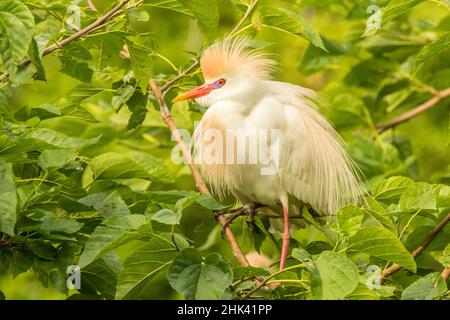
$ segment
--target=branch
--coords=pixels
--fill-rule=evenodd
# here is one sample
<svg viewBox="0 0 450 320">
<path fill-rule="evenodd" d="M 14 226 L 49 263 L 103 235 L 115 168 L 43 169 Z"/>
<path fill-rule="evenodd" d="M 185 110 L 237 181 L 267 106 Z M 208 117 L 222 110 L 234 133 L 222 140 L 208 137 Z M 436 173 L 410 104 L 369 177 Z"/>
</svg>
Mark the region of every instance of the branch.
<svg viewBox="0 0 450 320">
<path fill-rule="evenodd" d="M 244 300 L 248 298 L 254 293 L 258 290 L 265 286 L 270 280 L 284 272 L 300 268 L 304 268 L 306 266 L 302 263 L 300 264 L 294 265 L 275 272 L 271 274 L 266 278 L 258 284 L 251 290 L 244 295 L 241 299 Z"/>
<path fill-rule="evenodd" d="M 161 86 L 161 91 L 163 92 L 163 96 L 171 87 L 171 86 L 179 80 L 184 77 L 188 74 L 194 69 L 198 66 L 199 62 L 196 58 L 191 65 L 185 70 L 182 72 L 181 72 L 176 76 L 170 80 L 165 83 L 165 84 Z"/>
<path fill-rule="evenodd" d="M 46 48 L 41 56 L 45 56 L 55 51 L 85 35 L 89 33 L 107 22 L 109 18 L 116 15 L 122 7 L 126 5 L 130 0 L 121 0 L 120 3 L 104 15 L 100 17 L 94 22 L 88 26 L 84 28 L 70 36 Z M 18 66 L 25 66 L 30 64 L 31 60 L 29 58 L 25 58 Z M 6 72 L 0 75 L 0 81 L 8 77 L 8 73 Z"/>
<path fill-rule="evenodd" d="M 450 265 L 446 265 L 448 266 L 442 271 L 441 276 L 444 280 L 445 281 L 449 278 L 450 274 Z"/>
<path fill-rule="evenodd" d="M 448 213 L 444 219 L 435 226 L 435 227 L 425 239 L 412 253 L 413 258 L 415 258 L 420 255 L 423 251 L 440 231 L 446 226 L 450 218 L 450 213 Z M 388 277 L 402 268 L 399 264 L 394 264 L 387 268 L 385 269 L 382 274 L 381 282 L 383 283 L 386 277 Z"/>
<path fill-rule="evenodd" d="M 247 8 L 246 12 L 244 14 L 236 25 L 226 38 L 230 39 L 236 35 L 238 33 L 241 26 L 250 15 L 257 4 L 259 0 L 254 0 Z"/>
<path fill-rule="evenodd" d="M 171 116 L 169 109 L 161 94 L 161 89 L 152 78 L 149 83 L 151 89 L 159 105 L 163 120 L 171 131 L 182 151 L 184 157 L 194 178 L 197 187 L 199 191 L 205 194 L 210 194 L 202 178 L 198 169 L 194 163 L 191 153 Z M 232 252 L 241 265 L 248 266 L 249 264 L 239 245 L 236 240 L 232 231 L 228 226 L 225 230 L 226 237 L 231 246 Z M 218 221 L 223 228 L 226 224 L 226 218 L 222 216 L 218 216 Z"/>
<path fill-rule="evenodd" d="M 92 0 L 87 0 L 87 3 L 90 10 L 97 12 L 97 9 L 95 5 Z"/>
<path fill-rule="evenodd" d="M 401 123 L 405 122 L 431 108 L 439 102 L 449 96 L 450 96 L 450 88 L 446 89 L 438 92 L 429 100 L 423 103 L 411 110 L 393 119 L 383 123 L 377 125 L 377 129 L 379 133 L 381 133 L 387 130 L 396 126 Z"/>
</svg>

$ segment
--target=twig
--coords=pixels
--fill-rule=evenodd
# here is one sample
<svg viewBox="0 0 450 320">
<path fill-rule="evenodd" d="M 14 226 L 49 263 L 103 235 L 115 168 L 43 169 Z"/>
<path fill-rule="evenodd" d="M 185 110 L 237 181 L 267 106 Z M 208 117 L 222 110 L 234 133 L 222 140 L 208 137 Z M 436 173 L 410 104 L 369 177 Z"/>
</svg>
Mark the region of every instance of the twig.
<svg viewBox="0 0 450 320">
<path fill-rule="evenodd" d="M 283 269 L 273 273 L 266 278 L 265 279 L 265 280 L 261 282 L 251 290 L 247 293 L 240 299 L 244 300 L 247 299 L 249 297 L 258 290 L 265 286 L 271 279 L 275 277 L 284 272 L 300 268 L 302 268 L 306 265 L 302 264 L 298 264 Z"/>
<path fill-rule="evenodd" d="M 258 0 L 254 0 L 247 8 L 246 12 L 244 14 L 236 25 L 228 35 L 226 38 L 231 39 L 234 35 L 238 33 L 241 26 L 250 15 L 258 2 Z"/>
<path fill-rule="evenodd" d="M 100 26 L 102 26 L 110 18 L 116 14 L 121 8 L 127 4 L 131 0 L 121 0 L 120 3 L 104 15 L 100 17 L 94 22 L 88 26 L 84 28 L 70 36 L 46 48 L 41 56 L 45 56 L 59 49 L 85 35 L 89 33 Z M 18 66 L 25 66 L 30 64 L 31 60 L 29 58 L 25 58 Z M 8 73 L 4 71 L 4 73 L 0 75 L 0 81 L 8 77 Z"/>
<path fill-rule="evenodd" d="M 449 278 L 450 274 L 450 265 L 449 265 L 442 271 L 441 276 L 444 280 L 445 281 Z"/>
<path fill-rule="evenodd" d="M 185 70 L 170 80 L 168 81 L 163 85 L 160 88 L 163 95 L 170 89 L 172 85 L 182 78 L 186 76 L 188 74 L 194 69 L 198 66 L 199 62 L 196 58 L 191 65 Z"/>
<path fill-rule="evenodd" d="M 430 232 L 426 238 L 412 253 L 413 258 L 415 258 L 423 252 L 423 251 L 440 231 L 445 227 L 448 222 L 450 218 L 450 213 L 448 213 L 444 219 L 436 225 L 434 229 Z M 386 277 L 388 277 L 402 268 L 399 264 L 394 264 L 387 268 L 385 269 L 382 274 L 381 282 L 383 283 Z"/>
<path fill-rule="evenodd" d="M 95 5 L 92 0 L 87 0 L 87 2 L 89 9 L 96 12 L 97 10 L 96 6 Z"/>
<path fill-rule="evenodd" d="M 409 120 L 417 115 L 422 113 L 431 108 L 439 102 L 449 96 L 450 96 L 450 88 L 446 89 L 438 92 L 430 99 L 411 110 L 393 119 L 383 123 L 377 125 L 377 129 L 379 133 L 383 132 L 398 125 L 399 124 Z"/>
<path fill-rule="evenodd" d="M 159 105 L 163 120 L 171 131 L 182 151 L 184 157 L 194 178 L 197 187 L 199 191 L 205 194 L 210 194 L 210 193 L 203 180 L 198 169 L 194 163 L 191 153 L 171 116 L 170 111 L 161 94 L 161 88 L 156 83 L 154 79 L 151 79 L 149 83 L 151 89 Z M 248 260 L 247 260 L 235 238 L 233 233 L 228 226 L 225 230 L 225 234 L 227 239 L 230 244 L 233 254 L 242 266 L 249 266 Z M 223 228 L 226 223 L 226 218 L 222 216 L 218 216 L 218 221 Z"/>
</svg>

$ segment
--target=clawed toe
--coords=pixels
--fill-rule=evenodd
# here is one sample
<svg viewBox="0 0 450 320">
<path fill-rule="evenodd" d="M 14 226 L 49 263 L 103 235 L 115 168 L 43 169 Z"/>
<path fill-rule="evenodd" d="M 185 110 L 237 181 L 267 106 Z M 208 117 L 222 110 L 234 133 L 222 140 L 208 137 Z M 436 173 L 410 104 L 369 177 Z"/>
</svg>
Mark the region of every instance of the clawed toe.
<svg viewBox="0 0 450 320">
<path fill-rule="evenodd" d="M 255 205 L 247 205 L 243 207 L 228 210 L 218 211 L 214 213 L 215 220 L 218 220 L 218 217 L 223 215 L 230 214 L 230 216 L 226 218 L 226 220 L 222 228 L 221 232 L 222 238 L 224 237 L 226 230 L 234 220 L 240 216 L 244 215 L 248 216 L 247 222 L 251 225 L 256 232 L 260 232 L 259 231 L 254 220 L 255 210 L 263 206 L 259 204 Z"/>
<path fill-rule="evenodd" d="M 224 225 L 222 226 L 221 233 L 222 238 L 224 238 L 224 237 L 226 230 L 234 220 L 240 216 L 244 215 L 246 214 L 245 209 L 246 208 L 243 207 L 239 208 L 230 215 L 232 216 L 227 217 Z"/>
</svg>

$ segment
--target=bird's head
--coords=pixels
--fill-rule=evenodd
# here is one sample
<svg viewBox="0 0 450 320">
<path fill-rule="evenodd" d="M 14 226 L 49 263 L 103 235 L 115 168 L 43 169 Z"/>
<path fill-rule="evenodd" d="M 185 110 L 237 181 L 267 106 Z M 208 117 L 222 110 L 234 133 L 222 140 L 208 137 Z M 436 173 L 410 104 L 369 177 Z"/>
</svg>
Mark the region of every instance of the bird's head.
<svg viewBox="0 0 450 320">
<path fill-rule="evenodd" d="M 267 80 L 275 65 L 274 61 L 266 57 L 266 55 L 253 49 L 249 49 L 247 40 L 242 38 L 232 41 L 226 40 L 215 43 L 204 51 L 201 57 L 200 62 L 201 70 L 205 80 L 204 84 L 179 95 L 172 102 L 182 101 L 188 99 L 196 99 L 200 104 L 208 106 L 222 100 L 231 100 L 238 99 L 247 100 L 253 96 L 261 86 L 262 81 Z"/>
</svg>

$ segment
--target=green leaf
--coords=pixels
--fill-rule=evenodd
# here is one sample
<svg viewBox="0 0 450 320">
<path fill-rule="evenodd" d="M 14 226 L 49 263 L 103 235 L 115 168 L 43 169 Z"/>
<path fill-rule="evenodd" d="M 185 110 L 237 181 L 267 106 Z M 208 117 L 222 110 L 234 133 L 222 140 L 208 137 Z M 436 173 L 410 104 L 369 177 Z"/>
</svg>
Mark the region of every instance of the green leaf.
<svg viewBox="0 0 450 320">
<path fill-rule="evenodd" d="M 259 8 L 263 25 L 267 27 L 286 32 L 304 38 L 309 41 L 315 46 L 327 51 L 319 34 L 315 30 L 309 22 L 300 15 L 294 12 L 284 8 L 277 8 L 264 6 Z"/>
<path fill-rule="evenodd" d="M 374 198 L 379 201 L 388 202 L 388 203 L 397 202 L 402 194 L 406 191 L 406 189 L 414 183 L 410 178 L 398 176 L 394 176 L 387 179 L 383 180 L 377 184 L 374 188 L 372 193 Z"/>
<path fill-rule="evenodd" d="M 417 72 L 417 70 L 421 68 L 424 64 L 432 58 L 439 54 L 443 53 L 450 50 L 450 32 L 447 32 L 431 43 L 431 44 L 424 46 L 418 54 L 415 61 L 413 73 Z"/>
<path fill-rule="evenodd" d="M 181 251 L 174 260 L 168 271 L 167 277 L 171 286 L 184 295 L 186 299 L 220 299 L 229 285 L 232 283 L 233 276 L 230 264 L 223 259 L 218 253 L 212 253 L 203 258 L 197 249 L 192 248 L 188 248 Z"/>
<path fill-rule="evenodd" d="M 175 209 L 176 211 L 181 213 L 184 209 L 192 205 L 192 204 L 196 202 L 199 197 L 199 194 L 194 194 L 194 195 L 178 200 L 175 205 Z"/>
<path fill-rule="evenodd" d="M 1 150 L 0 155 L 21 152 L 36 151 L 34 150 L 41 151 L 48 149 L 61 148 L 66 149 L 70 148 L 80 150 L 86 147 L 97 143 L 100 137 L 88 139 L 82 139 L 68 136 L 64 134 L 51 129 L 43 128 L 30 128 L 9 124 L 4 125 L 4 129 L 13 138 L 14 142 Z"/>
<path fill-rule="evenodd" d="M 346 296 L 354 291 L 358 284 L 359 279 L 359 275 L 357 267 L 353 262 L 344 255 L 329 251 L 324 251 L 314 259 L 314 266 L 309 270 L 310 276 L 310 280 L 311 292 L 314 299 L 329 300 L 342 299 Z"/>
<path fill-rule="evenodd" d="M 203 207 L 204 207 L 210 210 L 221 210 L 227 208 L 228 206 L 221 205 L 219 202 L 210 195 L 206 194 L 201 194 L 198 198 L 196 202 Z"/>
<path fill-rule="evenodd" d="M 257 276 L 266 276 L 271 275 L 269 271 L 259 267 L 253 267 L 249 266 L 249 267 L 238 266 L 233 268 L 233 275 L 235 280 L 252 277 Z"/>
<path fill-rule="evenodd" d="M 14 227 L 16 222 L 17 214 L 17 199 L 16 188 L 11 168 L 11 166 L 4 161 L 5 160 L 0 159 L 0 224 L 0 231 L 10 235 L 14 235 Z"/>
<path fill-rule="evenodd" d="M 403 300 L 430 300 L 435 299 L 444 294 L 447 289 L 446 283 L 445 282 L 439 273 L 435 272 L 436 273 L 431 273 L 419 279 L 406 288 L 403 292 L 401 298 Z"/>
<path fill-rule="evenodd" d="M 175 246 L 168 236 L 156 235 L 149 242 L 137 248 L 125 261 L 123 265 L 123 270 L 120 274 L 117 287 L 116 299 L 131 299 L 142 298 L 143 294 L 146 290 L 151 289 L 152 281 L 155 276 L 167 268 L 177 255 L 177 250 Z"/>
<path fill-rule="evenodd" d="M 293 258 L 301 262 L 307 262 L 312 260 L 312 256 L 304 249 L 300 248 L 294 248 L 291 254 Z"/>
<path fill-rule="evenodd" d="M 47 216 L 42 220 L 42 224 L 40 227 L 41 230 L 49 232 L 62 232 L 72 234 L 80 230 L 83 224 L 77 222 L 73 219 L 61 217 L 57 217 L 52 214 Z"/>
<path fill-rule="evenodd" d="M 179 0 L 180 3 L 193 14 L 197 21 L 200 30 L 208 39 L 212 39 L 215 34 L 218 27 L 219 19 L 219 12 L 216 0 Z"/>
<path fill-rule="evenodd" d="M 143 193 L 148 199 L 153 201 L 156 202 L 168 204 L 174 204 L 180 199 L 191 196 L 198 193 L 192 191 L 170 190 L 166 191 L 151 191 Z"/>
<path fill-rule="evenodd" d="M 345 297 L 348 300 L 378 300 L 379 298 L 375 290 L 372 290 L 368 288 L 366 284 L 360 283 L 359 283 L 355 290 L 350 294 Z"/>
<path fill-rule="evenodd" d="M 355 234 L 360 228 L 365 215 L 363 211 L 359 208 L 353 205 L 351 205 L 340 209 L 337 216 L 340 230 L 349 235 Z"/>
<path fill-rule="evenodd" d="M 60 57 L 61 65 L 61 72 L 66 74 L 74 78 L 83 82 L 91 82 L 94 71 L 92 70 L 86 62 L 74 58 L 70 56 L 65 55 Z"/>
<path fill-rule="evenodd" d="M 74 159 L 76 155 L 76 149 L 55 149 L 53 150 L 45 150 L 39 155 L 37 163 L 43 170 L 48 171 L 50 168 L 61 167 L 65 165 Z"/>
<path fill-rule="evenodd" d="M 325 47 L 327 48 L 328 52 L 325 51 L 319 47 L 310 44 L 307 48 L 298 67 L 299 71 L 306 75 L 310 75 L 316 72 L 321 70 L 330 65 L 336 65 L 345 55 L 349 51 L 346 45 L 336 41 L 334 41 L 325 37 L 322 37 L 323 42 Z"/>
<path fill-rule="evenodd" d="M 46 74 L 44 66 L 42 62 L 37 43 L 35 39 L 33 37 L 29 50 L 29 56 L 31 61 L 33 65 L 36 69 L 36 73 L 32 77 L 36 80 L 46 81 Z"/>
<path fill-rule="evenodd" d="M 176 212 L 170 209 L 161 209 L 153 215 L 152 214 L 151 220 L 161 223 L 169 225 L 178 225 L 180 221 L 181 217 L 181 212 L 177 211 Z"/>
<path fill-rule="evenodd" d="M 138 237 L 138 235 L 129 232 L 125 229 L 121 229 L 108 227 L 104 226 L 97 226 L 91 236 L 86 243 L 83 251 L 80 257 L 79 266 L 82 268 L 88 265 L 111 250 L 115 248 L 128 242 L 129 241 Z"/>
<path fill-rule="evenodd" d="M 116 254 L 110 253 L 96 260 L 81 270 L 81 292 L 84 294 L 96 294 L 100 293 L 101 296 L 107 299 L 114 299 L 118 279 L 118 275 L 121 271 L 122 267 L 119 258 Z"/>
<path fill-rule="evenodd" d="M 126 216 L 120 215 L 112 215 L 107 217 L 103 222 L 106 226 L 114 228 L 133 230 L 137 230 L 138 229 L 144 224 L 147 222 L 145 216 L 137 214 L 131 214 Z"/>
<path fill-rule="evenodd" d="M 34 117 L 39 117 L 39 119 L 43 120 L 51 118 L 58 117 L 62 115 L 62 110 L 57 107 L 53 105 L 49 104 L 44 104 L 36 107 L 30 107 L 26 106 L 17 111 L 14 115 L 15 119 L 22 121 L 26 121 Z"/>
<path fill-rule="evenodd" d="M 107 34 L 101 33 L 97 36 L 99 37 L 93 36 L 89 39 L 94 42 L 98 45 L 101 53 L 99 60 L 100 60 L 100 68 L 104 69 L 108 68 L 112 66 L 119 66 L 123 61 L 120 55 L 122 49 L 125 42 L 122 38 L 120 34 L 115 34 L 111 29 Z"/>
<path fill-rule="evenodd" d="M 165 224 L 172 225 L 179 225 L 183 210 L 193 204 L 199 198 L 199 194 L 195 193 L 189 196 L 178 200 L 175 205 L 175 211 L 168 209 L 164 209 L 160 210 L 153 215 L 151 219 L 152 220 Z"/>
<path fill-rule="evenodd" d="M 450 266 L 450 242 L 445 248 L 442 253 L 442 255 L 439 261 L 444 267 Z"/>
<path fill-rule="evenodd" d="M 57 256 L 57 251 L 53 245 L 47 242 L 46 242 L 39 240 L 35 240 L 31 241 L 27 241 L 27 247 L 31 249 L 35 255 L 39 257 L 40 258 L 47 260 L 55 260 L 56 254 Z"/>
<path fill-rule="evenodd" d="M 153 0 L 149 3 L 146 3 L 142 4 L 141 8 L 148 10 L 152 10 L 154 6 L 155 7 L 170 10 L 190 16 L 192 16 L 191 12 L 181 4 L 179 0 Z"/>
<path fill-rule="evenodd" d="M 136 80 L 145 95 L 146 94 L 149 81 L 153 74 L 154 64 L 154 60 L 150 49 L 143 46 L 137 46 L 131 42 L 127 42 L 128 47 L 130 55 L 132 69 Z"/>
<path fill-rule="evenodd" d="M 134 93 L 127 102 L 128 109 L 131 111 L 131 115 L 127 125 L 127 131 L 141 126 L 144 120 L 147 113 L 147 106 L 148 96 L 142 94 L 142 93 L 135 91 Z"/>
<path fill-rule="evenodd" d="M 364 252 L 379 258 L 396 263 L 414 272 L 416 271 L 416 264 L 411 254 L 406 249 L 394 233 L 380 226 L 372 226 L 361 228 L 354 236 L 350 237 L 348 245 L 347 252 L 357 251 L 360 252 Z"/>
<path fill-rule="evenodd" d="M 404 14 L 405 13 L 413 7 L 423 1 L 421 0 L 393 0 L 389 2 L 389 3 L 386 7 L 382 9 L 382 24 L 384 25 L 394 19 Z"/>
<path fill-rule="evenodd" d="M 366 197 L 366 198 L 369 208 L 363 208 L 363 211 L 377 221 L 382 225 L 388 229 L 392 231 L 395 231 L 395 226 L 393 222 L 392 214 L 385 209 L 382 204 L 377 201 L 373 198 L 369 196 Z"/>
<path fill-rule="evenodd" d="M 130 23 L 139 22 L 145 22 L 149 20 L 149 14 L 145 11 L 141 10 L 131 9 L 132 10 L 128 10 L 128 18 L 130 19 Z"/>
<path fill-rule="evenodd" d="M 434 191 L 433 186 L 429 184 L 421 182 L 419 182 L 408 187 L 401 197 L 399 203 L 399 208 L 402 210 L 415 210 L 426 209 L 437 210 L 437 200 Z"/>
<path fill-rule="evenodd" d="M 433 185 L 433 191 L 435 195 L 437 203 L 437 207 L 441 208 L 444 207 L 450 207 L 450 186 L 446 185 Z"/>
<path fill-rule="evenodd" d="M 125 82 L 122 86 L 117 89 L 112 99 L 112 105 L 113 109 L 118 110 L 122 107 L 122 105 L 128 101 L 131 97 L 135 91 L 135 87 Z"/>
<path fill-rule="evenodd" d="M 127 215 L 131 213 L 127 205 L 120 196 L 116 190 L 110 194 L 102 193 L 97 193 L 89 195 L 83 198 L 78 200 L 78 202 L 88 206 L 92 206 L 100 213 L 105 217 Z"/>
<path fill-rule="evenodd" d="M 32 39 L 30 30 L 34 25 L 34 19 L 32 14 L 28 8 L 21 1 L 15 0 L 2 0 L 0 3 L 0 55 L 4 65 L 6 66 L 8 71 L 14 74 L 16 70 L 16 65 L 20 63 L 27 53 Z"/>
<path fill-rule="evenodd" d="M 147 154 L 141 152 L 131 151 L 132 152 L 120 153 L 116 153 L 110 152 L 102 154 L 92 159 L 89 165 L 94 175 L 95 179 L 116 179 L 139 178 L 146 178 L 158 180 L 164 182 L 171 182 L 171 179 L 164 166 L 161 165 L 161 161 Z"/>
</svg>

